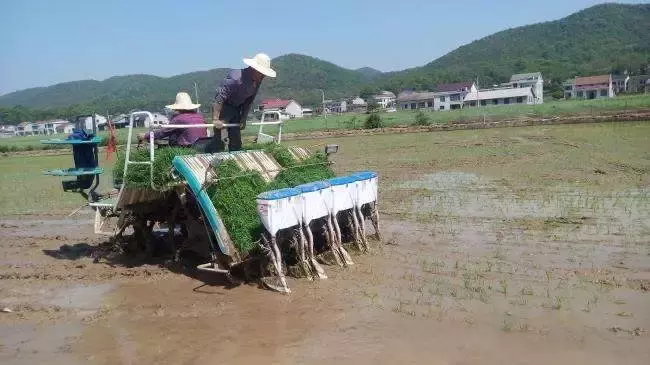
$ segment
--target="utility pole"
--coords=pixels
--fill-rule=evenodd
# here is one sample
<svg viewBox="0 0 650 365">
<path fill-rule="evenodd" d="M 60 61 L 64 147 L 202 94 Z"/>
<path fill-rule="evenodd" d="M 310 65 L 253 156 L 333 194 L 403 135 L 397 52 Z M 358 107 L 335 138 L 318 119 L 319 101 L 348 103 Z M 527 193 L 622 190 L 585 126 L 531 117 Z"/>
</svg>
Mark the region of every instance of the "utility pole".
<svg viewBox="0 0 650 365">
<path fill-rule="evenodd" d="M 194 86 L 195 94 L 196 104 L 199 104 L 198 91 L 198 87 L 196 82 L 195 81 Z M 198 108 L 199 110 L 200 112 L 200 108 Z"/>
<path fill-rule="evenodd" d="M 321 90 L 322 98 L 322 110 L 325 120 L 325 129 L 327 129 L 327 114 L 325 108 L 325 101 L 324 92 L 322 89 L 318 89 L 320 92 Z"/>
<path fill-rule="evenodd" d="M 322 94 L 322 112 L 326 120 L 327 117 L 327 114 L 325 110 L 325 102 L 324 91 L 322 89 L 318 89 Z"/>
<path fill-rule="evenodd" d="M 479 78 L 477 75 L 476 80 L 476 84 L 475 86 L 477 91 L 476 94 L 476 105 L 477 109 L 478 109 L 480 105 L 479 96 Z"/>
</svg>

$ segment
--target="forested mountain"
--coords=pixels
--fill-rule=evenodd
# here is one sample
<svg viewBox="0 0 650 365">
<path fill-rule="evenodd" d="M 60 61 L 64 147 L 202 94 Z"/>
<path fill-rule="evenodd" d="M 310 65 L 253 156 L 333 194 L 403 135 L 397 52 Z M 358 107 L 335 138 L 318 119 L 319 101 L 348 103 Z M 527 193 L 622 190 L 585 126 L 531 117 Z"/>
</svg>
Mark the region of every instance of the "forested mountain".
<svg viewBox="0 0 650 365">
<path fill-rule="evenodd" d="M 557 85 L 567 78 L 579 75 L 619 73 L 627 69 L 632 72 L 645 71 L 650 61 L 650 4 L 627 5 L 617 4 L 603 4 L 586 9 L 559 20 L 520 27 L 502 31 L 462 46 L 422 67 L 384 74 L 377 82 L 378 86 L 393 90 L 404 88 L 426 89 L 440 83 L 474 80 L 478 77 L 481 86 L 507 81 L 513 73 L 541 71 L 546 80 L 551 80 Z"/>
<path fill-rule="evenodd" d="M 545 79 L 552 82 L 547 91 L 557 88 L 564 79 L 578 75 L 609 73 L 619 73 L 626 69 L 633 73 L 648 72 L 647 68 L 650 63 L 650 4 L 627 5 L 617 4 L 602 4 L 580 11 L 562 19 L 505 30 L 464 45 L 424 66 L 397 72 L 383 73 L 368 67 L 352 70 L 309 56 L 295 54 L 283 55 L 272 60 L 272 66 L 277 70 L 278 78 L 264 81 L 260 97 L 292 98 L 310 106 L 319 103 L 322 97 L 320 90 L 324 90 L 326 100 L 382 89 L 398 92 L 403 88 L 420 89 L 432 89 L 438 84 L 479 79 L 480 86 L 484 87 L 507 80 L 512 73 L 541 71 Z M 189 90 L 194 97 L 194 83 L 198 86 L 200 102 L 207 106 L 220 82 L 229 70 L 221 68 L 189 73 L 166 78 L 148 75 L 133 75 L 113 77 L 103 81 L 88 80 L 68 82 L 47 87 L 27 89 L 0 96 L 0 121 L 5 123 L 56 117 L 68 117 L 85 112 L 115 113 L 138 109 L 158 110 L 171 101 L 178 90 Z"/>
</svg>

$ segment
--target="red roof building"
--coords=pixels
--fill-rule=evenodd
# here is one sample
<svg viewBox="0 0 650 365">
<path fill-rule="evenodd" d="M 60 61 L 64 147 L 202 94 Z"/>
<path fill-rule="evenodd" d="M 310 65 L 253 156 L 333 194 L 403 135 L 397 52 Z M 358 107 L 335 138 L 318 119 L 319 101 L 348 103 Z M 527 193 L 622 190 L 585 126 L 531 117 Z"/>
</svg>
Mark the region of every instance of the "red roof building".
<svg viewBox="0 0 650 365">
<path fill-rule="evenodd" d="M 260 105 L 258 110 L 263 111 L 279 111 L 283 113 L 288 114 L 292 118 L 298 118 L 302 117 L 302 107 L 295 100 L 273 99 L 264 99 Z"/>
<path fill-rule="evenodd" d="M 264 99 L 262 102 L 262 106 L 264 110 L 273 109 L 281 109 L 285 108 L 290 104 L 292 100 L 274 99 Z"/>
</svg>

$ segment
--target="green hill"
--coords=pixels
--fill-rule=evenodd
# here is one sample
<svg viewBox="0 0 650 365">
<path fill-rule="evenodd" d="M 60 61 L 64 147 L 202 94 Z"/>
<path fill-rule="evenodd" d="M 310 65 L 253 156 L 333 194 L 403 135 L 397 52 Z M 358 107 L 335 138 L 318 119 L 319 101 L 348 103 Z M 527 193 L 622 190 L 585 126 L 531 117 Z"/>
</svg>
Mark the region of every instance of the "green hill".
<svg viewBox="0 0 650 365">
<path fill-rule="evenodd" d="M 171 101 L 178 90 L 189 90 L 194 97 L 194 82 L 199 88 L 199 101 L 205 103 L 213 98 L 216 89 L 229 70 L 225 69 L 215 69 L 189 73 L 166 78 L 148 75 L 133 75 L 112 77 L 103 81 L 87 80 L 62 83 L 47 87 L 27 89 L 0 96 L 0 107 L 11 107 L 17 105 L 25 107 L 51 110 L 72 109 L 69 114 L 93 110 L 114 113 L 142 108 L 159 109 Z M 319 89 L 325 90 L 327 99 L 344 97 L 354 92 L 371 79 L 367 73 L 346 69 L 316 58 L 295 54 L 290 54 L 275 58 L 272 63 L 278 74 L 278 78 L 265 80 L 259 97 L 280 97 L 297 99 L 304 103 L 320 103 L 322 96 Z M 50 114 L 45 112 L 44 118 Z"/>
<path fill-rule="evenodd" d="M 514 73 L 541 71 L 546 80 L 551 80 L 557 85 L 567 78 L 579 75 L 618 73 L 625 70 L 636 71 L 650 63 L 650 4 L 629 5 L 615 4 L 604 4 L 591 7 L 559 20 L 520 27 L 502 31 L 462 46 L 424 66 L 407 70 L 385 74 L 378 80 L 378 85 L 393 90 L 409 87 L 425 89 L 441 83 L 479 79 L 479 83 L 484 86 L 506 81 Z"/>
<path fill-rule="evenodd" d="M 553 83 L 548 91 L 558 88 L 562 80 L 577 75 L 621 72 L 626 69 L 633 73 L 646 72 L 650 59 L 650 4 L 629 5 L 605 4 L 591 7 L 559 20 L 505 30 L 467 44 L 424 66 L 397 72 L 384 73 L 367 67 L 356 70 L 345 69 L 329 62 L 303 55 L 291 54 L 275 58 L 272 63 L 278 74 L 277 79 L 269 79 L 263 84 L 260 97 L 293 98 L 306 105 L 319 104 L 322 97 L 319 89 L 324 89 L 327 100 L 382 88 L 397 92 L 404 88 L 429 89 L 440 83 L 464 81 L 478 78 L 481 86 L 507 81 L 512 73 L 541 71 L 545 79 Z M 166 78 L 148 75 L 133 75 L 113 77 L 103 81 L 86 80 L 63 83 L 47 87 L 27 89 L 0 96 L 0 123 L 54 117 L 68 117 L 83 112 L 118 113 L 140 108 L 158 110 L 173 99 L 176 92 L 184 89 L 193 92 L 194 83 L 198 84 L 200 102 L 207 106 L 220 82 L 228 71 L 223 68 L 184 74 Z"/>
<path fill-rule="evenodd" d="M 355 71 L 362 74 L 366 79 L 371 80 L 377 79 L 379 77 L 383 74 L 382 72 L 373 68 L 369 67 L 364 67 L 360 68 L 355 70 Z"/>
</svg>

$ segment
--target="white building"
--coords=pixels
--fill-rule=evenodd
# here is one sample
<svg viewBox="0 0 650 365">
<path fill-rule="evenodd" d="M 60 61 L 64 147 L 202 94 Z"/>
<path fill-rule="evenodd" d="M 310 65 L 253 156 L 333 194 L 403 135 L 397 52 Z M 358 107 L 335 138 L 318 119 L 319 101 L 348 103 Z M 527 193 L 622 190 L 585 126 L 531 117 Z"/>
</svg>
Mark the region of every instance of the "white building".
<svg viewBox="0 0 650 365">
<path fill-rule="evenodd" d="M 383 91 L 373 96 L 374 99 L 382 109 L 386 109 L 391 108 L 395 106 L 396 97 L 395 94 L 389 91 Z"/>
<path fill-rule="evenodd" d="M 444 84 L 438 86 L 434 93 L 435 97 L 434 110 L 444 110 L 459 109 L 463 107 L 464 100 L 467 94 L 477 92 L 477 88 L 474 82 L 464 82 L 460 83 Z"/>
<path fill-rule="evenodd" d="M 400 92 L 397 98 L 397 104 L 399 109 L 404 110 L 427 109 L 432 110 L 434 109 L 435 93 L 426 91 L 422 92 L 408 91 Z"/>
<path fill-rule="evenodd" d="M 87 117 L 81 119 L 80 121 L 82 124 L 85 130 L 93 131 L 93 117 L 91 116 L 85 116 Z M 98 114 L 94 114 L 95 119 L 98 130 L 100 130 L 100 126 L 106 123 L 107 119 L 107 118 L 103 116 Z"/>
<path fill-rule="evenodd" d="M 616 94 L 627 92 L 628 88 L 628 83 L 630 79 L 629 75 L 626 73 L 622 75 L 612 75 L 612 82 L 615 95 Z"/>
<path fill-rule="evenodd" d="M 474 107 L 478 105 L 482 107 L 487 106 L 517 104 L 535 104 L 536 97 L 531 86 L 531 88 L 501 88 L 478 90 L 477 91 L 468 93 L 465 97 L 464 102 L 465 107 Z"/>
<path fill-rule="evenodd" d="M 541 72 L 534 72 L 532 73 L 528 73 L 518 74 L 512 75 L 510 79 L 509 86 L 513 88 L 532 88 L 535 95 L 535 104 L 543 104 L 543 78 Z"/>
<path fill-rule="evenodd" d="M 367 105 L 366 101 L 360 97 L 357 96 L 350 99 L 349 100 L 349 104 L 353 105 L 354 106 L 359 106 L 366 107 Z"/>
<path fill-rule="evenodd" d="M 151 124 L 156 125 L 160 125 L 169 124 L 169 120 L 167 116 L 163 114 L 157 113 L 152 113 L 153 117 L 153 121 L 145 121 L 145 123 L 148 122 Z"/>
<path fill-rule="evenodd" d="M 270 99 L 263 100 L 261 105 L 258 106 L 258 109 L 262 111 L 277 111 L 288 114 L 292 118 L 299 118 L 303 116 L 302 107 L 294 100 Z"/>
<path fill-rule="evenodd" d="M 18 136 L 34 135 L 34 132 L 32 128 L 33 124 L 29 122 L 22 122 L 17 125 L 15 129 L 15 134 Z"/>
<path fill-rule="evenodd" d="M 16 126 L 12 125 L 0 125 L 0 131 L 4 133 L 14 133 L 16 129 Z"/>
<path fill-rule="evenodd" d="M 346 100 L 326 100 L 324 104 L 324 106 L 326 113 L 337 114 L 344 113 L 348 111 L 348 104 Z"/>
<path fill-rule="evenodd" d="M 599 76 L 576 77 L 572 80 L 568 80 L 563 83 L 564 91 L 564 97 L 567 99 L 571 98 L 584 99 L 593 99 L 610 98 L 615 96 L 613 83 L 611 75 L 597 75 Z"/>
<path fill-rule="evenodd" d="M 32 135 L 44 134 L 43 133 L 44 127 L 42 126 L 37 122 L 31 122 L 31 127 Z"/>
<path fill-rule="evenodd" d="M 62 128 L 62 133 L 66 134 L 70 134 L 73 133 L 73 128 L 74 130 L 75 126 L 73 123 L 68 123 L 66 124 L 61 126 Z"/>
<path fill-rule="evenodd" d="M 645 93 L 650 92 L 650 75 L 644 74 L 646 75 L 638 75 L 630 76 L 628 83 L 625 91 L 631 93 Z"/>
<path fill-rule="evenodd" d="M 11 125 L 0 125 L 0 137 L 11 137 L 15 135 L 16 127 L 17 126 Z"/>
<path fill-rule="evenodd" d="M 36 130 L 36 134 L 48 135 L 55 134 L 56 132 L 56 128 L 53 122 L 51 121 L 40 121 L 36 122 L 37 127 Z"/>
</svg>

